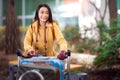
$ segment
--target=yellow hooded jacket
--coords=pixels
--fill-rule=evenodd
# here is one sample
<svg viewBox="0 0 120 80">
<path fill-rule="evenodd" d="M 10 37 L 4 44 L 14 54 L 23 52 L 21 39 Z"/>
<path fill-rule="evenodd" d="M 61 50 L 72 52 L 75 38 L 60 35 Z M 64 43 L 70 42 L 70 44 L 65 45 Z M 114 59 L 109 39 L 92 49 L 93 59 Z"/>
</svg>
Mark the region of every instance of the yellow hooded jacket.
<svg viewBox="0 0 120 80">
<path fill-rule="evenodd" d="M 56 54 L 54 52 L 54 41 L 56 40 L 60 46 L 60 50 L 65 50 L 66 52 L 67 48 L 67 43 L 62 34 L 56 22 L 51 23 L 47 22 L 46 25 L 46 33 L 45 32 L 45 27 L 41 26 L 39 26 L 39 30 L 38 31 L 37 24 L 38 26 L 38 21 L 36 21 L 32 23 L 29 27 L 27 32 L 26 33 L 24 41 L 24 48 L 26 53 L 31 50 L 37 51 L 38 52 L 43 53 L 47 56 L 55 56 Z M 46 42 L 45 44 L 45 39 L 46 38 Z M 45 34 L 46 34 L 46 37 L 45 38 Z"/>
</svg>

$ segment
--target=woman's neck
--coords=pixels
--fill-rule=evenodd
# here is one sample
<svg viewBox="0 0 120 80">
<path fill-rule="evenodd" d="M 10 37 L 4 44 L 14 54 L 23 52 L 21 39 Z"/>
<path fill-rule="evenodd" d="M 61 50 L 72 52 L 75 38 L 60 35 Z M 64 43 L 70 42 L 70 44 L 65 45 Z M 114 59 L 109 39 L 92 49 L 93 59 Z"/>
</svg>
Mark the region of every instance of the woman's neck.
<svg viewBox="0 0 120 80">
<path fill-rule="evenodd" d="M 42 26 L 46 26 L 46 22 L 40 21 L 40 25 Z"/>
</svg>

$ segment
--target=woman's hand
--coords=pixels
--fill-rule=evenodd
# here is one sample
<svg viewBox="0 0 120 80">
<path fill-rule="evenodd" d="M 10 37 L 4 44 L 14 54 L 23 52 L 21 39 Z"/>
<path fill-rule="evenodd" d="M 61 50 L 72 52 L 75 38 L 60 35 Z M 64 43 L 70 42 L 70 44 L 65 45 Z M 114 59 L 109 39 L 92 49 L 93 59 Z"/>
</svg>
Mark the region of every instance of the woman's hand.
<svg viewBox="0 0 120 80">
<path fill-rule="evenodd" d="M 61 50 L 59 54 L 58 56 L 57 54 L 57 58 L 61 60 L 65 60 L 63 59 L 67 58 L 66 51 L 65 50 Z"/>
<path fill-rule="evenodd" d="M 29 51 L 28 51 L 27 55 L 30 57 L 36 56 L 35 55 L 35 51 L 33 50 Z"/>
</svg>

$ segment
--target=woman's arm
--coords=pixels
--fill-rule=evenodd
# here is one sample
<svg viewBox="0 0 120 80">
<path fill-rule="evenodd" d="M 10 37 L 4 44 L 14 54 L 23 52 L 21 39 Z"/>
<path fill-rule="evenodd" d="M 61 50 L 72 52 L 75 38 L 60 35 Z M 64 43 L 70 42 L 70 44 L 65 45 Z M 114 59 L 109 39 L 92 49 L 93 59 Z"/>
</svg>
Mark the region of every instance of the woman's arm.
<svg viewBox="0 0 120 80">
<path fill-rule="evenodd" d="M 28 29 L 25 36 L 24 43 L 24 49 L 26 53 L 29 51 L 34 50 L 32 45 L 33 41 L 33 32 L 31 24 L 28 28 Z"/>
<path fill-rule="evenodd" d="M 67 42 L 64 37 L 57 23 L 55 22 L 53 23 L 54 27 L 54 32 L 55 38 L 60 46 L 60 51 L 63 50 L 67 51 Z"/>
</svg>

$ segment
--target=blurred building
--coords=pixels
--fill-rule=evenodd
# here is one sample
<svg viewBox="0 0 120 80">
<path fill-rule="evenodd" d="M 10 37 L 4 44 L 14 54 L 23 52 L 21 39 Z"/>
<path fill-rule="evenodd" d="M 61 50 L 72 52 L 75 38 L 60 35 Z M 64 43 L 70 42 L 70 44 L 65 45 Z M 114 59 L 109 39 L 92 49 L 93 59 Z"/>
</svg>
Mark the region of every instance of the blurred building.
<svg viewBox="0 0 120 80">
<path fill-rule="evenodd" d="M 87 36 L 91 38 L 92 37 L 97 36 L 95 35 L 99 33 L 98 32 L 96 28 L 96 22 L 95 18 L 99 20 L 100 19 L 99 14 L 100 13 L 96 12 L 95 8 L 90 2 L 94 3 L 96 7 L 102 11 L 102 9 L 104 9 L 105 5 L 104 7 L 105 0 L 15 0 L 16 13 L 17 13 L 19 24 L 21 26 L 28 26 L 31 22 L 34 17 L 35 11 L 37 7 L 40 3 L 47 3 L 51 7 L 53 15 L 53 18 L 58 21 L 61 28 L 62 29 L 64 29 L 64 27 L 71 26 L 79 27 L 81 35 L 82 33 L 83 35 L 81 36 L 83 37 Z M 4 26 L 5 24 L 5 1 L 7 0 L 0 0 L 0 26 Z M 120 0 L 116 0 L 118 11 L 118 21 L 120 22 Z M 106 24 L 109 25 L 109 12 L 107 8 L 107 14 L 105 19 Z M 91 29 L 90 31 L 86 32 L 85 32 L 86 28 Z M 120 23 L 118 23 L 119 26 L 120 24 Z M 84 35 L 85 33 L 87 34 L 85 35 Z"/>
<path fill-rule="evenodd" d="M 49 4 L 53 12 L 53 9 L 59 4 L 55 3 L 58 1 L 56 0 L 15 0 L 15 4 L 16 12 L 18 17 L 19 25 L 21 26 L 25 26 L 29 25 L 31 21 L 34 17 L 35 11 L 37 7 L 40 3 L 45 3 Z M 0 16 L 1 18 L 0 25 L 5 25 L 5 6 L 6 8 L 5 3 L 6 0 L 0 0 L 0 9 L 1 7 L 0 12 Z M 60 5 L 60 2 L 59 3 Z"/>
</svg>

